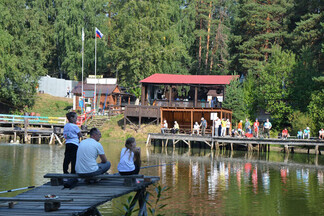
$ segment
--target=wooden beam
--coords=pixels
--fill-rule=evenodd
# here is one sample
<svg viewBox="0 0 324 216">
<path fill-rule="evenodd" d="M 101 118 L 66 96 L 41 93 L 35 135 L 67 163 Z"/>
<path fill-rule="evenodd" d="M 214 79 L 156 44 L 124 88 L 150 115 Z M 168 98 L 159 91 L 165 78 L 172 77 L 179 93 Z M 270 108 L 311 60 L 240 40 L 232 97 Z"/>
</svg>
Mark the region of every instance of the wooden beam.
<svg viewBox="0 0 324 216">
<path fill-rule="evenodd" d="M 145 87 L 142 83 L 141 92 L 141 105 L 145 105 Z"/>
<path fill-rule="evenodd" d="M 198 88 L 199 87 L 195 86 L 195 90 L 194 103 L 194 107 L 197 107 L 198 99 Z"/>
</svg>

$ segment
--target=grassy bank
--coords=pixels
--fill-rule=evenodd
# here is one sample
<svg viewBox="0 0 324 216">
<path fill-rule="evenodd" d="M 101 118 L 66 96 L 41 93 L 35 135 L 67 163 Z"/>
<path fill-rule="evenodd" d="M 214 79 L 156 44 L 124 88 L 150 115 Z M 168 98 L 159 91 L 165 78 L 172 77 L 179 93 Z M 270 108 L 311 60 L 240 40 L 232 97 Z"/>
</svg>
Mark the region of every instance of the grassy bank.
<svg viewBox="0 0 324 216">
<path fill-rule="evenodd" d="M 147 125 L 143 124 L 140 129 L 136 131 L 133 128 L 132 130 L 130 125 L 126 125 L 126 130 L 123 130 L 124 119 L 123 121 L 124 116 L 123 115 L 119 115 L 111 118 L 111 120 L 103 125 L 100 129 L 102 133 L 102 139 L 111 139 L 124 141 L 129 137 L 134 137 L 138 142 L 141 141 L 146 141 L 148 132 L 149 133 L 156 133 L 160 131 L 160 126 L 158 125 Z"/>
<path fill-rule="evenodd" d="M 65 117 L 65 116 L 69 109 L 73 108 L 73 99 L 71 98 L 57 97 L 46 94 L 37 94 L 37 95 L 34 106 L 31 108 L 29 108 L 25 111 L 30 113 L 33 112 L 38 113 L 42 116 L 55 117 Z"/>
</svg>

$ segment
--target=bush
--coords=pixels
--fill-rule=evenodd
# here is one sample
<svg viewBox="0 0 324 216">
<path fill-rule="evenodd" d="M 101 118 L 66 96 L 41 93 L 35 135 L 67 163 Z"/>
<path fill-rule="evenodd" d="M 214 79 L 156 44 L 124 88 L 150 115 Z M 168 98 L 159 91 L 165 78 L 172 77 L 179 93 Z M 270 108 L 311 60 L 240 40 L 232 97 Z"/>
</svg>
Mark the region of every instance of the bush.
<svg viewBox="0 0 324 216">
<path fill-rule="evenodd" d="M 290 135 L 294 136 L 296 135 L 298 130 L 300 129 L 304 130 L 306 127 L 310 127 L 311 132 L 311 136 L 314 135 L 316 135 L 317 132 L 316 131 L 315 125 L 311 117 L 311 116 L 306 113 L 303 113 L 299 111 L 295 111 L 289 116 L 289 120 L 291 124 L 292 128 L 290 134 Z"/>
</svg>

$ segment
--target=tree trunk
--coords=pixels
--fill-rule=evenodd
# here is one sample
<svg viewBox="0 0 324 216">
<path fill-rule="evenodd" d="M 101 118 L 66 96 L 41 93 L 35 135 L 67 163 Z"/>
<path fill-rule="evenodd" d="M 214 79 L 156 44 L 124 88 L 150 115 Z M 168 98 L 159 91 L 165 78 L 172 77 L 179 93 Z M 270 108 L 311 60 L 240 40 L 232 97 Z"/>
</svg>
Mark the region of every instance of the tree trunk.
<svg viewBox="0 0 324 216">
<path fill-rule="evenodd" d="M 207 39 L 206 52 L 206 56 L 205 65 L 207 71 L 208 63 L 209 47 L 210 33 L 210 26 L 211 20 L 212 6 L 212 2 L 210 2 L 209 7 L 210 8 L 209 15 L 208 24 Z"/>
</svg>

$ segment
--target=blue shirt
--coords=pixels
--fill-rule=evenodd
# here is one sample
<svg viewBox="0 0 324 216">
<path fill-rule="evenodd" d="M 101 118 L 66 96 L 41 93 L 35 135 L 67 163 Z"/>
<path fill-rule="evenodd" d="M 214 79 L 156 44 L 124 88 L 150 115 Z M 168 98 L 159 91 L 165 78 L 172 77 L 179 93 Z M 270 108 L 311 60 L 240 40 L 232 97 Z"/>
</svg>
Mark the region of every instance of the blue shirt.
<svg viewBox="0 0 324 216">
<path fill-rule="evenodd" d="M 303 132 L 302 131 L 298 131 L 297 134 L 298 136 L 302 136 L 303 134 Z"/>
<path fill-rule="evenodd" d="M 64 127 L 63 135 L 66 140 L 66 143 L 71 143 L 77 145 L 79 144 L 79 138 L 78 134 L 80 131 L 79 127 L 75 124 L 71 123 L 67 123 Z"/>
</svg>

